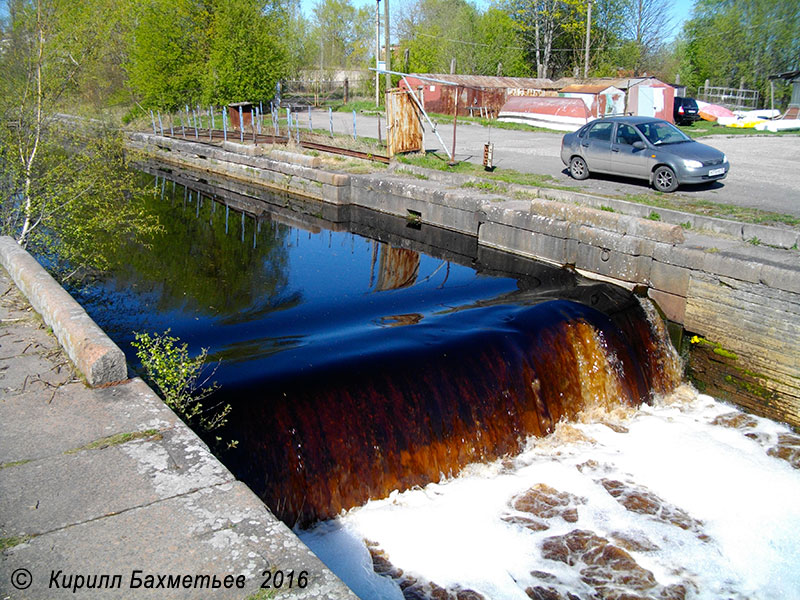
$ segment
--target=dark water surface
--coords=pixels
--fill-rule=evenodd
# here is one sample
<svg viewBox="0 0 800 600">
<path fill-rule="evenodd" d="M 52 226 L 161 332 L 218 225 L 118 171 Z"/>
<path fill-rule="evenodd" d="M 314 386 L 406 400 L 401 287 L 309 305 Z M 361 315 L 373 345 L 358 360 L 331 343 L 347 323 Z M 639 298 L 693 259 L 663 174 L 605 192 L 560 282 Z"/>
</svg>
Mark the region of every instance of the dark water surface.
<svg viewBox="0 0 800 600">
<path fill-rule="evenodd" d="M 161 332 L 168 329 L 195 351 L 208 347 L 210 360 L 220 362 L 215 377 L 223 386 L 242 386 L 290 369 L 318 366 L 334 358 L 341 360 L 390 348 L 421 343 L 406 326 L 431 321 L 477 303 L 496 300 L 518 290 L 516 279 L 481 275 L 473 268 L 366 238 L 350 232 L 321 229 L 316 223 L 305 229 L 231 210 L 223 203 L 168 181 L 164 186 L 164 195 L 147 201 L 147 210 L 164 224 L 165 232 L 148 247 L 122 241 L 114 269 L 100 280 L 69 290 L 91 315 L 120 345 L 133 365 L 137 363 L 131 344 L 136 331 Z M 458 326 L 472 328 L 467 317 Z M 163 179 L 156 183 L 160 191 Z"/>
</svg>

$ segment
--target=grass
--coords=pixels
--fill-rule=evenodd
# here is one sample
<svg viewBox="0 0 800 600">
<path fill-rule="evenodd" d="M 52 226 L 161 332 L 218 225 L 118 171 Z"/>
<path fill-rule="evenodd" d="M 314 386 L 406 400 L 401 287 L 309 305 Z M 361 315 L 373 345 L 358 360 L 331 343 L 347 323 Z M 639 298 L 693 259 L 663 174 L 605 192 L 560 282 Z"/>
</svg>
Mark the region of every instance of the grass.
<svg viewBox="0 0 800 600">
<path fill-rule="evenodd" d="M 557 188 L 557 179 L 549 175 L 523 173 L 510 169 L 496 169 L 492 171 L 485 170 L 483 166 L 464 161 L 450 165 L 447 158 L 442 156 L 436 152 L 423 153 L 397 156 L 398 162 L 415 166 L 449 173 L 466 175 L 494 181 L 529 186 Z M 481 188 L 480 182 L 465 186 Z M 561 189 L 575 189 L 573 188 L 565 188 Z"/>
<path fill-rule="evenodd" d="M 0 538 L 0 551 L 5 551 L 5 550 L 19 545 L 25 543 L 31 539 L 31 536 L 24 535 L 20 536 L 4 537 Z"/>
<path fill-rule="evenodd" d="M 103 449 L 109 447 L 123 444 L 134 440 L 148 438 L 154 438 L 161 435 L 158 429 L 149 429 L 141 431 L 116 434 L 102 438 L 80 447 L 65 451 L 65 454 L 73 454 L 85 450 L 90 450 Z"/>
<path fill-rule="evenodd" d="M 0 464 L 0 470 L 7 468 L 9 468 L 23 465 L 28 463 L 32 461 L 29 459 L 23 459 L 25 460 L 21 460 L 5 463 Z"/>
<path fill-rule="evenodd" d="M 627 194 L 623 199 L 628 201 L 655 207 L 726 219 L 753 224 L 772 225 L 782 225 L 796 228 L 800 226 L 800 218 L 795 216 L 752 208 L 714 202 L 698 198 L 689 198 L 677 195 L 655 194 Z"/>
<path fill-rule="evenodd" d="M 700 138 L 712 135 L 743 135 L 747 136 L 760 135 L 774 136 L 783 135 L 800 135 L 799 131 L 789 132 L 790 131 L 773 133 L 768 131 L 759 131 L 753 128 L 738 128 L 726 127 L 713 122 L 702 120 L 690 125 L 684 125 L 678 126 L 682 131 L 693 138 Z"/>
</svg>

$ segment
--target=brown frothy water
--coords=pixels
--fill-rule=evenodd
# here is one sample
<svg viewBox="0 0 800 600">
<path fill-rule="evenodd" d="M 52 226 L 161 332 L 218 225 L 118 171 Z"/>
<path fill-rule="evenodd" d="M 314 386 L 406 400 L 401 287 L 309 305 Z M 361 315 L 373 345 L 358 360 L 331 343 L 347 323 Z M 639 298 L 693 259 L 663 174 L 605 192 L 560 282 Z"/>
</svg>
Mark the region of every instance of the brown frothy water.
<svg viewBox="0 0 800 600">
<path fill-rule="evenodd" d="M 409 352 L 393 352 L 367 357 L 357 365 L 346 365 L 279 382 L 264 389 L 267 401 L 238 410 L 243 421 L 240 439 L 248 452 L 245 480 L 259 492 L 277 515 L 292 526 L 325 519 L 373 499 L 456 475 L 465 465 L 519 453 L 528 436 L 546 436 L 561 422 L 578 420 L 584 412 L 600 409 L 608 415 L 619 407 L 636 407 L 656 393 L 667 393 L 678 383 L 677 373 L 663 371 L 673 351 L 635 298 L 608 317 L 577 303 L 559 301 L 516 308 L 503 317 L 499 326 L 441 344 L 422 345 Z"/>
</svg>

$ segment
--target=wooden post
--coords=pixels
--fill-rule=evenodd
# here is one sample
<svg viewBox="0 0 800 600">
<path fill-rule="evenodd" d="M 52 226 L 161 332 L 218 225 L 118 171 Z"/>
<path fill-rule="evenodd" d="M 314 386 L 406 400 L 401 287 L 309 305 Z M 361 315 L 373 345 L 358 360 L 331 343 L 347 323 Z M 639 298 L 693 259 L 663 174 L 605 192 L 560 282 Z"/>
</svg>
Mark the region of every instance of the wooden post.
<svg viewBox="0 0 800 600">
<path fill-rule="evenodd" d="M 344 82 L 344 94 L 343 92 L 344 97 L 343 100 L 346 105 L 349 101 L 349 79 L 345 77 Z"/>
<path fill-rule="evenodd" d="M 774 80 L 770 78 L 770 88 L 771 106 L 771 110 L 774 110 Z"/>
<path fill-rule="evenodd" d="M 452 75 L 456 74 L 456 59 L 454 56 L 452 59 L 451 57 L 450 68 L 450 74 Z"/>
<path fill-rule="evenodd" d="M 453 138 L 450 161 L 450 166 L 455 165 L 456 139 L 457 122 L 458 104 L 458 100 L 460 93 L 460 86 L 456 86 L 454 98 L 454 108 L 453 113 L 454 117 L 453 124 Z"/>
</svg>

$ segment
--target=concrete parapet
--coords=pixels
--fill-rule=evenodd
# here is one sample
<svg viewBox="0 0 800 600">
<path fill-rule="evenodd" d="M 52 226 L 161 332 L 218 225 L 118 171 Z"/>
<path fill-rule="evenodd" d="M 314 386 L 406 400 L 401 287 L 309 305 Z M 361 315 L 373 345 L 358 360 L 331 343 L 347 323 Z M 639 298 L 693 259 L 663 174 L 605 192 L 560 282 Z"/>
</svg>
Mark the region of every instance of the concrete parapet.
<svg viewBox="0 0 800 600">
<path fill-rule="evenodd" d="M 80 305 L 42 268 L 40 264 L 11 238 L 0 236 L 0 261 L 29 300 L 34 308 L 51 328 L 71 359 L 92 387 L 116 383 L 128 379 L 126 359 L 123 352 L 94 322 Z"/>
<path fill-rule="evenodd" d="M 732 239 L 743 241 L 757 241 L 764 245 L 786 249 L 800 247 L 800 231 L 761 225 L 746 224 L 741 222 L 695 214 L 659 207 L 655 207 L 621 199 L 595 196 L 589 194 L 565 190 L 539 189 L 538 194 L 540 198 L 576 204 L 644 219 L 656 217 L 664 224 L 680 225 L 690 231 L 701 232 L 709 232 L 730 237 Z"/>
<path fill-rule="evenodd" d="M 271 188 L 335 204 L 349 204 L 350 178 L 348 174 L 325 171 L 319 168 L 319 158 L 275 149 L 270 146 L 255 146 L 228 141 L 222 147 L 189 139 L 185 140 L 139 133 L 129 135 L 129 146 L 166 162 L 208 171 Z"/>
<path fill-rule="evenodd" d="M 415 182 L 384 175 L 351 175 L 351 204 L 425 223 L 471 235 L 478 235 L 478 210 L 485 196 L 469 190 L 452 190 L 437 184 L 423 181 Z"/>
<path fill-rule="evenodd" d="M 531 201 L 531 210 L 536 213 L 561 219 L 624 235 L 628 235 L 661 242 L 676 244 L 684 241 L 683 229 L 679 226 L 663 223 L 597 209 L 560 202 L 536 199 Z"/>
</svg>

